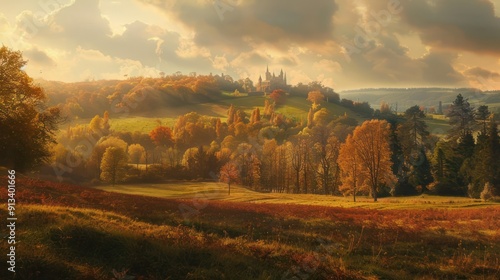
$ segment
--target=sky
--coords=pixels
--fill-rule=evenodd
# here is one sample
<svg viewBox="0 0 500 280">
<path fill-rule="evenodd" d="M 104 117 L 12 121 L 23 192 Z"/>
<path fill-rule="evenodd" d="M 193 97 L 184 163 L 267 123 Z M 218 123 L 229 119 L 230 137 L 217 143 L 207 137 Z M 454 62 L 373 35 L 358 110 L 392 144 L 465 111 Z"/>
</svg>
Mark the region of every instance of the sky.
<svg viewBox="0 0 500 280">
<path fill-rule="evenodd" d="M 500 89 L 500 0 L 232 0 L 32 0 L 16 1 L 0 0 L 0 43 L 15 50 L 21 50 L 28 63 L 25 70 L 31 77 L 70 82 L 97 79 L 123 79 L 130 76 L 146 76 L 157 77 L 162 73 L 230 74 L 234 79 L 249 78 L 256 83 L 260 75 L 264 75 L 267 65 L 271 72 L 279 73 L 281 69 L 286 72 L 289 84 L 306 83 L 317 80 L 337 91 L 360 88 L 395 87 L 471 87 L 487 90 Z"/>
</svg>

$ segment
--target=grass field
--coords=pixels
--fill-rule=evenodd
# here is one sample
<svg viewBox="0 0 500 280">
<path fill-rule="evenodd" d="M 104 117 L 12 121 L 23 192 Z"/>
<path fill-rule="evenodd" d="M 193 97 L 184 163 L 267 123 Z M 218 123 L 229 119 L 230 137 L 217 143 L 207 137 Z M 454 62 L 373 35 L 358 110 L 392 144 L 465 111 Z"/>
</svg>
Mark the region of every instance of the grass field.
<svg viewBox="0 0 500 280">
<path fill-rule="evenodd" d="M 179 199 L 200 199 L 250 203 L 262 203 L 308 205 L 350 208 L 354 207 L 358 208 L 377 209 L 420 209 L 443 208 L 461 208 L 482 207 L 500 205 L 496 203 L 482 202 L 481 200 L 462 197 L 446 197 L 440 196 L 424 195 L 409 197 L 393 197 L 379 198 L 378 203 L 373 203 L 373 199 L 366 197 L 357 197 L 357 203 L 352 202 L 352 197 L 342 197 L 307 194 L 265 193 L 257 192 L 235 185 L 231 186 L 231 193 L 229 196 L 227 184 L 214 182 L 172 182 L 174 183 L 153 184 L 115 185 L 116 186 L 107 185 L 94 187 L 98 189 L 110 192 L 166 198 Z"/>
<path fill-rule="evenodd" d="M 227 120 L 227 111 L 231 104 L 236 107 L 242 109 L 249 115 L 255 108 L 259 108 L 263 112 L 265 97 L 261 96 L 241 96 L 239 97 L 227 96 L 217 100 L 212 103 L 195 104 L 191 104 L 175 108 L 167 108 L 139 114 L 128 113 L 111 116 L 110 121 L 111 130 L 120 131 L 131 131 L 129 132 L 139 131 L 143 133 L 148 133 L 158 125 L 158 121 L 161 121 L 162 125 L 173 126 L 179 116 L 191 112 L 196 112 L 202 115 L 221 118 L 222 122 Z M 302 97 L 289 97 L 285 105 L 277 107 L 276 111 L 296 120 L 306 119 L 311 104 Z M 356 119 L 361 123 L 365 120 L 356 113 L 348 109 L 333 103 L 323 103 L 322 106 L 327 109 L 335 116 L 341 116 L 346 113 L 350 116 Z M 81 118 L 83 119 L 74 120 L 69 124 L 88 124 L 92 118 Z"/>
<path fill-rule="evenodd" d="M 274 203 L 253 203 L 216 199 L 205 199 L 197 189 L 198 183 L 172 184 L 165 194 L 178 199 L 172 199 L 115 193 L 77 186 L 27 179 L 18 179 L 16 199 L 23 202 L 16 207 L 17 224 L 16 265 L 17 272 L 14 278 L 6 269 L 0 271 L 0 279 L 435 279 L 498 279 L 500 275 L 500 231 L 500 206 L 462 201 L 455 198 L 445 198 L 453 201 L 446 202 L 432 197 L 423 199 L 437 207 L 421 209 L 419 202 L 405 201 L 382 201 L 376 205 L 402 204 L 413 205 L 402 210 L 392 206 L 381 210 L 366 205 L 375 203 L 364 202 L 357 207 L 346 208 L 338 207 L 285 203 L 289 198 L 280 198 Z M 222 187 L 212 183 L 205 186 L 207 192 L 222 196 Z M 241 188 L 235 188 L 232 197 L 240 199 L 247 195 L 258 196 Z M 299 200 L 311 200 L 312 205 L 319 197 L 299 196 Z M 8 190 L 1 188 L 0 199 L 6 202 Z M 1 252 L 7 252 L 7 242 L 1 242 L 0 247 Z M 6 215 L 6 203 L 0 206 L 0 215 Z M 158 185 L 150 190 L 166 187 Z M 442 207 L 448 204 L 460 207 Z"/>
<path fill-rule="evenodd" d="M 226 121 L 227 117 L 227 110 L 231 104 L 236 107 L 243 110 L 249 115 L 255 108 L 259 108 L 263 112 L 265 96 L 242 96 L 238 97 L 230 96 L 225 96 L 211 103 L 191 104 L 175 108 L 169 108 L 138 114 L 123 114 L 110 117 L 110 123 L 111 129 L 117 131 L 139 131 L 143 133 L 148 133 L 157 126 L 159 121 L 164 125 L 172 127 L 180 115 L 192 112 L 196 112 L 203 115 L 213 117 L 219 117 L 222 121 Z M 285 105 L 276 107 L 276 111 L 285 115 L 298 121 L 302 120 L 305 121 L 311 104 L 302 97 L 289 97 Z M 448 121 L 440 116 L 431 116 L 425 120 L 429 127 L 429 131 L 434 134 L 441 135 L 445 134 L 449 129 Z M 360 124 L 367 119 L 346 108 L 334 103 L 322 103 L 322 107 L 327 109 L 334 116 L 342 116 L 345 114 L 356 119 Z M 91 119 L 78 119 L 71 124 L 88 124 Z"/>
</svg>

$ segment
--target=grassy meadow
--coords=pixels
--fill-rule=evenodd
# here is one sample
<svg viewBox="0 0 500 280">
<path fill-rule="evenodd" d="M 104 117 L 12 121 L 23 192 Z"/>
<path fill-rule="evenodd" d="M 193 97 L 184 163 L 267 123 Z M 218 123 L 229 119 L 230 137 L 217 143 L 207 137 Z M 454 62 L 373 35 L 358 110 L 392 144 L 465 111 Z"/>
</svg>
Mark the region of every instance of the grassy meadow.
<svg viewBox="0 0 500 280">
<path fill-rule="evenodd" d="M 230 196 L 225 193 L 225 186 L 214 183 L 184 182 L 159 185 L 105 186 L 99 187 L 111 191 L 28 179 L 19 179 L 16 197 L 20 202 L 16 210 L 18 221 L 16 253 L 18 272 L 13 279 L 465 279 L 498 279 L 500 275 L 500 220 L 500 205 L 483 203 L 462 198 L 417 197 L 400 199 L 383 199 L 378 203 L 369 202 L 365 197 L 355 204 L 346 200 L 308 195 L 290 196 L 250 192 L 244 188 L 234 187 Z M 0 274 L 0 279 L 12 279 L 5 269 Z M 7 193 L 5 188 L 0 190 L 1 201 L 6 201 Z M 0 208 L 1 215 L 7 215 L 5 202 Z M 7 243 L 2 241 L 0 250 L 7 250 Z M 138 193 L 133 195 L 110 191 Z"/>
<path fill-rule="evenodd" d="M 96 189 L 112 192 L 125 194 L 175 199 L 195 199 L 251 203 L 306 205 L 336 207 L 347 208 L 388 209 L 430 209 L 439 208 L 446 209 L 495 206 L 500 204 L 492 202 L 483 202 L 479 199 L 474 199 L 463 197 L 453 197 L 426 195 L 403 197 L 387 197 L 379 198 L 377 203 L 373 203 L 373 198 L 364 196 L 357 196 L 355 204 L 352 197 L 341 197 L 310 194 L 268 193 L 256 192 L 243 187 L 232 185 L 230 195 L 228 195 L 228 187 L 226 183 L 212 182 L 172 182 L 161 184 L 145 184 L 107 185 L 95 186 Z"/>
<path fill-rule="evenodd" d="M 210 103 L 191 104 L 175 108 L 167 108 L 139 114 L 131 113 L 121 114 L 115 115 L 111 114 L 110 123 L 111 129 L 117 131 L 139 131 L 143 133 L 148 133 L 157 126 L 159 121 L 164 125 L 173 126 L 179 116 L 191 112 L 196 112 L 202 115 L 221 118 L 221 121 L 226 121 L 228 108 L 232 105 L 239 109 L 244 110 L 249 116 L 255 108 L 259 108 L 263 113 L 265 96 L 225 96 Z M 303 97 L 292 96 L 287 98 L 286 104 L 279 106 L 274 110 L 290 118 L 306 121 L 311 104 Z M 334 116 L 342 116 L 345 114 L 357 120 L 360 124 L 368 119 L 349 109 L 337 104 L 324 102 L 320 108 L 325 108 Z M 425 119 L 431 132 L 435 130 L 437 134 L 444 134 L 448 129 L 448 124 L 446 119 L 436 115 Z M 71 121 L 70 124 L 88 124 L 92 118 L 82 118 L 80 119 Z"/>
</svg>

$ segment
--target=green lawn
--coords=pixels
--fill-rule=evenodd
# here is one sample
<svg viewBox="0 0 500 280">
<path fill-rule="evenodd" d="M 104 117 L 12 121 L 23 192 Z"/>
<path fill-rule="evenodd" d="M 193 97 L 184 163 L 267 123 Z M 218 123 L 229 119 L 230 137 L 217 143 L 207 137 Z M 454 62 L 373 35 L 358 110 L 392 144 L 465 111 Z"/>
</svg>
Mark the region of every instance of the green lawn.
<svg viewBox="0 0 500 280">
<path fill-rule="evenodd" d="M 137 117 L 114 118 L 116 119 L 111 118 L 109 122 L 112 130 L 117 131 L 122 131 L 124 132 L 129 131 L 133 132 L 138 131 L 142 133 L 148 133 L 152 130 L 158 125 L 158 121 L 160 121 L 162 125 L 165 125 L 170 127 L 174 125 L 176 120 L 175 118 L 163 118 L 145 117 L 141 117 L 135 116 Z"/>
<path fill-rule="evenodd" d="M 375 209 L 415 209 L 481 207 L 495 205 L 499 203 L 485 203 L 480 200 L 461 197 L 446 197 L 425 195 L 409 197 L 395 197 L 379 198 L 378 202 L 374 203 L 372 199 L 368 197 L 358 197 L 356 203 L 352 202 L 352 197 L 339 197 L 309 194 L 262 193 L 249 190 L 239 186 L 231 186 L 231 193 L 229 196 L 227 184 L 214 182 L 172 182 L 174 183 L 154 184 L 108 185 L 94 187 L 98 189 L 112 192 L 165 198 L 184 199 L 201 199 L 240 202 L 263 203 L 278 203 L 283 204 L 306 205 L 341 207 L 349 208 L 356 207 Z"/>
</svg>

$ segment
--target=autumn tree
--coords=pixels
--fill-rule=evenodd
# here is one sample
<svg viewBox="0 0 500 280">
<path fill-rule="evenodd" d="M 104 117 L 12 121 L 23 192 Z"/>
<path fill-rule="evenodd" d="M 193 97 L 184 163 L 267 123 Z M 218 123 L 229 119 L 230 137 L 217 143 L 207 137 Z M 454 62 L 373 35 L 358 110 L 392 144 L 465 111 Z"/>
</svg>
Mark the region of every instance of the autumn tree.
<svg viewBox="0 0 500 280">
<path fill-rule="evenodd" d="M 101 173 L 102 171 L 101 167 L 102 165 L 102 161 L 104 154 L 108 147 L 114 147 L 119 148 L 126 152 L 128 144 L 121 139 L 113 136 L 106 136 L 108 137 L 103 137 L 99 139 L 99 140 L 96 144 L 93 149 L 89 160 L 87 164 L 95 171 L 95 178 L 100 178 Z"/>
<path fill-rule="evenodd" d="M 301 135 L 294 137 L 291 148 L 294 150 L 291 153 L 291 162 L 292 168 L 295 174 L 295 188 L 294 192 L 299 193 L 301 189 L 300 186 L 301 185 L 300 176 L 301 172 L 305 169 L 306 165 L 305 152 L 309 147 L 307 147 L 307 142 L 304 136 Z"/>
<path fill-rule="evenodd" d="M 308 128 L 312 128 L 314 124 L 314 110 L 311 108 L 310 107 L 307 117 L 307 126 Z"/>
<path fill-rule="evenodd" d="M 276 168 L 277 154 L 278 145 L 276 139 L 265 139 L 262 148 L 261 162 L 262 166 L 261 180 L 264 187 L 271 192 L 277 188 L 276 177 L 277 172 Z"/>
<path fill-rule="evenodd" d="M 173 143 L 172 131 L 169 127 L 165 126 L 157 126 L 156 128 L 151 131 L 149 135 L 154 143 L 158 146 L 167 147 L 171 146 L 174 142 Z"/>
<path fill-rule="evenodd" d="M 314 113 L 313 118 L 313 124 L 316 125 L 321 125 L 326 126 L 327 123 L 331 120 L 331 116 L 329 112 L 326 108 L 322 108 Z"/>
<path fill-rule="evenodd" d="M 264 109 L 263 114 L 265 117 L 269 119 L 274 112 L 275 107 L 274 104 L 270 103 L 268 99 L 266 99 L 264 105 Z"/>
<path fill-rule="evenodd" d="M 316 172 L 318 180 L 318 185 L 322 187 L 322 192 L 325 194 L 333 194 L 336 190 L 339 174 L 338 173 L 337 161 L 340 143 L 336 137 L 332 135 L 331 131 L 326 125 L 318 125 L 313 128 L 311 136 L 314 144 L 312 148 L 316 164 Z"/>
<path fill-rule="evenodd" d="M 123 149 L 116 147 L 108 147 L 105 152 L 101 164 L 101 168 L 102 172 L 101 175 L 101 179 L 106 182 L 114 184 L 120 181 L 125 177 L 126 173 L 126 168 L 128 159 L 126 153 Z"/>
<path fill-rule="evenodd" d="M 233 162 L 229 162 L 222 166 L 222 167 L 220 171 L 219 182 L 223 182 L 228 184 L 228 195 L 230 195 L 231 187 L 231 183 L 237 182 L 237 181 L 239 177 L 239 171 L 236 164 Z"/>
<path fill-rule="evenodd" d="M 367 178 L 367 182 L 370 187 L 371 194 L 375 202 L 377 201 L 377 192 L 381 184 L 392 184 L 395 180 L 394 176 L 391 169 L 391 152 L 389 144 L 390 125 L 385 121 L 375 120 L 366 121 L 354 130 L 352 139 L 353 139 L 355 147 L 357 159 L 360 165 L 360 169 L 363 174 Z"/>
<path fill-rule="evenodd" d="M 285 91 L 280 89 L 275 89 L 269 96 L 269 98 L 273 100 L 276 105 L 282 105 L 285 103 L 286 99 L 286 95 Z"/>
<path fill-rule="evenodd" d="M 139 168 L 139 164 L 144 157 L 145 155 L 145 150 L 143 146 L 139 144 L 133 144 L 128 147 L 128 152 L 130 159 L 132 163 L 136 164 L 137 168 L 138 170 Z"/>
<path fill-rule="evenodd" d="M 54 132 L 57 128 L 60 113 L 58 108 L 47 108 L 46 103 L 46 96 L 41 87 L 35 85 L 32 79 L 24 71 L 27 61 L 23 60 L 21 52 L 13 51 L 3 45 L 0 49 L 0 159 L 0 165 L 22 171 L 32 168 L 48 160 L 50 156 L 50 144 L 54 142 Z"/>
<path fill-rule="evenodd" d="M 236 111 L 233 105 L 231 104 L 227 112 L 228 113 L 227 124 L 229 125 L 233 124 L 236 120 Z"/>
<path fill-rule="evenodd" d="M 311 102 L 312 104 L 312 109 L 314 110 L 318 108 L 320 104 L 325 98 L 325 96 L 319 91 L 312 91 L 308 93 L 308 95 L 307 100 Z"/>
<path fill-rule="evenodd" d="M 355 142 L 352 137 L 352 135 L 348 135 L 346 142 L 341 145 L 338 158 L 338 163 L 341 169 L 342 184 L 339 189 L 344 195 L 353 194 L 353 201 L 356 202 L 356 194 L 361 190 L 364 185 L 364 175 L 361 171 L 361 164 L 357 156 L 356 146 Z"/>
<path fill-rule="evenodd" d="M 261 109 L 257 108 L 253 110 L 252 113 L 250 121 L 251 124 L 256 124 L 254 123 L 260 122 L 261 119 L 260 110 Z"/>
</svg>

